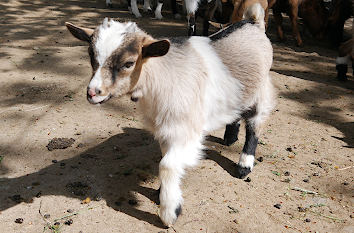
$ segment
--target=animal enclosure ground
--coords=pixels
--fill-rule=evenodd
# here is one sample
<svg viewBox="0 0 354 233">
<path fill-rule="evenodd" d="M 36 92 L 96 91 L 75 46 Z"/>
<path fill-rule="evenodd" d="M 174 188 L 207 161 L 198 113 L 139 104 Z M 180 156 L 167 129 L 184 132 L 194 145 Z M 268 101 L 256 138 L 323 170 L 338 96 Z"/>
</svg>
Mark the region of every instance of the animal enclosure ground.
<svg viewBox="0 0 354 233">
<path fill-rule="evenodd" d="M 264 127 L 257 152 L 257 163 L 247 182 L 234 177 L 234 167 L 242 150 L 245 135 L 243 127 L 238 142 L 229 148 L 220 144 L 224 130 L 215 131 L 206 139 L 206 158 L 194 169 L 188 171 L 182 184 L 184 200 L 183 212 L 172 229 L 164 229 L 157 215 L 158 163 L 161 157 L 158 144 L 143 128 L 141 115 L 129 98 L 113 99 L 101 106 L 90 105 L 86 100 L 86 89 L 91 73 L 86 45 L 74 39 L 66 30 L 64 22 L 69 21 L 83 26 L 94 27 L 105 17 L 136 21 L 140 27 L 155 36 L 183 36 L 187 33 L 185 19 L 174 20 L 171 13 L 165 12 L 163 21 L 152 20 L 145 13 L 141 19 L 135 19 L 124 9 L 108 9 L 97 7 L 96 1 L 2 0 L 0 6 L 0 88 L 2 95 L 0 106 L 0 232 L 52 232 L 58 228 L 62 232 L 251 232 L 354 232 L 353 216 L 354 78 L 345 83 L 336 82 L 335 61 L 336 51 L 306 35 L 302 37 L 305 45 L 302 49 L 295 47 L 288 21 L 285 27 L 286 43 L 278 43 L 271 23 L 269 33 L 274 49 L 274 62 L 271 73 L 278 93 L 277 105 Z M 76 139 L 67 149 L 48 150 L 47 145 L 54 138 Z M 200 20 L 197 34 L 201 34 Z"/>
</svg>

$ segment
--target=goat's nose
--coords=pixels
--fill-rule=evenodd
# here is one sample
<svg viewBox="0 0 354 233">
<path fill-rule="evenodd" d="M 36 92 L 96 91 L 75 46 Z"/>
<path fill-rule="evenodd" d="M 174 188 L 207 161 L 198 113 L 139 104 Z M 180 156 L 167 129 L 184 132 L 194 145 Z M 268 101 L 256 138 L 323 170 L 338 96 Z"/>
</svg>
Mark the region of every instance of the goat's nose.
<svg viewBox="0 0 354 233">
<path fill-rule="evenodd" d="M 93 97 L 97 95 L 99 95 L 103 92 L 98 88 L 88 88 L 87 92 L 89 96 Z"/>
</svg>

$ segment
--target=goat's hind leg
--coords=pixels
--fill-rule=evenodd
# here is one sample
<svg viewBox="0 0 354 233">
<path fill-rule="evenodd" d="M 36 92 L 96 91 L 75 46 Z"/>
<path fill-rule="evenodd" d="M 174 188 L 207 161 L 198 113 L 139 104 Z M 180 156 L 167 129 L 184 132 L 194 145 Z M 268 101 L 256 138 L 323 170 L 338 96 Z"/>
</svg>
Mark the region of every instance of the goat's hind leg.
<svg viewBox="0 0 354 233">
<path fill-rule="evenodd" d="M 162 147 L 162 152 L 166 151 L 164 156 L 160 163 L 159 168 L 159 177 L 161 182 L 159 200 L 160 198 L 160 206 L 159 215 L 162 221 L 166 226 L 170 226 L 174 223 L 181 212 L 183 200 L 182 196 L 182 192 L 180 188 L 180 183 L 186 167 L 190 167 L 196 165 L 199 159 L 202 147 L 200 140 L 199 139 L 195 140 L 190 140 L 182 145 L 173 144 Z"/>
<path fill-rule="evenodd" d="M 261 113 L 257 112 L 256 106 L 250 110 L 244 113 L 243 116 L 246 122 L 246 138 L 244 146 L 236 170 L 236 177 L 242 179 L 248 175 L 252 171 L 254 164 L 255 152 L 257 147 L 259 134 L 260 134 L 260 128 L 263 121 L 263 117 L 262 117 Z"/>
<path fill-rule="evenodd" d="M 240 125 L 239 121 L 238 120 L 230 124 L 226 125 L 226 127 L 224 135 L 224 145 L 230 146 L 238 140 L 238 136 Z"/>
</svg>

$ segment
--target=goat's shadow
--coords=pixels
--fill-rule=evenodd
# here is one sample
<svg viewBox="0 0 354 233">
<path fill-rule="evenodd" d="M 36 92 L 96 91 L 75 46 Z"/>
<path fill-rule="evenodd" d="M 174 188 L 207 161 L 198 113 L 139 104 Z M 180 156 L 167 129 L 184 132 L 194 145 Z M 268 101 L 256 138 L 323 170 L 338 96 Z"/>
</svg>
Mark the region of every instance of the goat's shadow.
<svg viewBox="0 0 354 233">
<path fill-rule="evenodd" d="M 139 193 L 158 204 L 158 191 L 154 189 L 141 186 L 142 182 L 149 182 L 149 179 L 154 179 L 158 173 L 158 163 L 161 158 L 161 152 L 158 144 L 149 133 L 141 129 L 129 128 L 124 128 L 124 133 L 113 136 L 104 142 L 72 158 L 60 161 L 44 168 L 34 173 L 15 178 L 0 178 L 0 211 L 10 208 L 22 202 L 30 202 L 35 198 L 39 198 L 46 195 L 59 195 L 73 198 L 77 198 L 81 200 L 89 197 L 94 200 L 98 198 L 104 199 L 109 207 L 146 222 L 158 227 L 164 228 L 158 216 L 135 208 L 139 204 L 136 199 L 134 192 Z M 205 150 L 206 159 L 215 161 L 232 176 L 235 177 L 235 163 L 214 150 Z M 221 144 L 223 140 L 210 136 L 205 140 Z"/>
<path fill-rule="evenodd" d="M 124 133 L 113 136 L 104 142 L 72 158 L 60 161 L 44 168 L 37 172 L 14 178 L 0 178 L 0 211 L 10 208 L 21 202 L 30 202 L 35 198 L 46 195 L 58 195 L 81 199 L 88 197 L 92 199 L 96 199 L 100 197 L 106 201 L 108 206 L 114 209 L 141 220 L 161 228 L 164 228 L 158 216 L 135 208 L 138 204 L 134 192 L 140 193 L 156 203 L 158 198 L 157 191 L 151 188 L 143 187 L 141 183 L 155 177 L 158 173 L 158 162 L 161 158 L 161 154 L 159 146 L 154 140 L 152 136 L 143 130 L 131 128 L 124 128 Z"/>
</svg>

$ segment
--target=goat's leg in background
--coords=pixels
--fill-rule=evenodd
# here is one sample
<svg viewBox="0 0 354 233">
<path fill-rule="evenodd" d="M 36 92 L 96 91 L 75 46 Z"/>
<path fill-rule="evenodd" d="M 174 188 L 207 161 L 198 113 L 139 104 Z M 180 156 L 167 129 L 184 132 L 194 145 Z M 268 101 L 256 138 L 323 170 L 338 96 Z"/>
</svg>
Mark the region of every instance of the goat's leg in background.
<svg viewBox="0 0 354 233">
<path fill-rule="evenodd" d="M 132 12 L 135 16 L 137 18 L 143 17 L 142 16 L 139 11 L 137 4 L 137 0 L 131 0 L 131 8 Z"/>
<path fill-rule="evenodd" d="M 212 18 L 214 15 L 215 11 L 217 8 L 217 1 L 219 0 L 212 0 L 209 2 L 207 2 L 207 8 L 204 15 L 203 22 L 203 36 L 208 36 L 209 34 L 209 21 L 213 19 Z"/>
<path fill-rule="evenodd" d="M 162 19 L 163 17 L 161 13 L 162 8 L 163 4 L 163 0 L 158 0 L 157 6 L 155 10 L 155 18 L 158 19 Z"/>
<path fill-rule="evenodd" d="M 290 18 L 293 32 L 293 36 L 295 37 L 297 44 L 297 46 L 302 46 L 303 44 L 298 28 L 298 22 L 297 24 L 298 14 L 298 6 L 290 6 L 289 17 Z"/>
<path fill-rule="evenodd" d="M 240 125 L 239 121 L 238 120 L 230 124 L 226 125 L 226 127 L 224 135 L 224 144 L 228 146 L 232 145 L 234 143 L 238 140 L 238 136 Z"/>
<path fill-rule="evenodd" d="M 174 143 L 160 143 L 161 147 L 161 151 L 165 153 L 159 165 L 159 177 L 161 185 L 159 198 L 160 200 L 160 207 L 159 214 L 162 221 L 166 226 L 170 226 L 174 223 L 181 212 L 183 200 L 182 193 L 180 186 L 181 179 L 184 174 L 185 168 L 195 166 L 197 163 L 200 157 L 202 147 L 201 142 L 201 136 L 200 139 L 189 140 L 183 144 L 177 145 Z"/>
<path fill-rule="evenodd" d="M 188 27 L 188 36 L 191 36 L 196 35 L 196 21 L 195 12 L 196 12 L 198 8 L 199 0 L 185 0 L 186 9 L 187 13 Z"/>
<path fill-rule="evenodd" d="M 148 11 L 152 12 L 151 5 L 150 4 L 150 0 L 144 0 L 143 11 L 146 12 L 150 12 Z"/>
<path fill-rule="evenodd" d="M 177 4 L 176 0 L 171 0 L 171 4 L 172 12 L 174 16 L 175 19 L 180 19 L 181 17 L 181 16 L 178 12 L 177 8 Z"/>
<path fill-rule="evenodd" d="M 106 0 L 106 5 L 108 8 L 112 8 L 113 7 L 112 0 Z"/>
<path fill-rule="evenodd" d="M 273 13 L 276 26 L 277 30 L 277 34 L 280 41 L 284 41 L 284 36 L 283 32 L 282 25 L 283 18 L 281 14 L 281 11 L 280 11 L 275 8 L 273 8 Z"/>
</svg>

